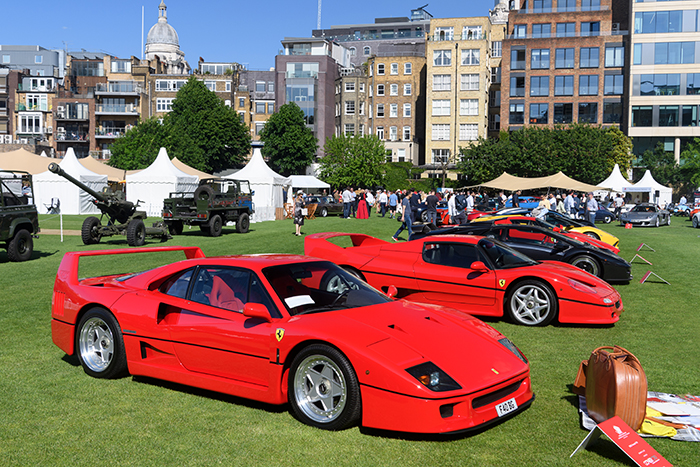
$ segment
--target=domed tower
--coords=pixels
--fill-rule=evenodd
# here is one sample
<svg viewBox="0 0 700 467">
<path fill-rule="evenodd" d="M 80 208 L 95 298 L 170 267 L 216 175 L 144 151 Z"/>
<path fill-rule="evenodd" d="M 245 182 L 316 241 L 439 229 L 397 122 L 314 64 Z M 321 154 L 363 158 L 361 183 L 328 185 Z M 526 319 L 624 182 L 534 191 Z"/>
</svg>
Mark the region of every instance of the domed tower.
<svg viewBox="0 0 700 467">
<path fill-rule="evenodd" d="M 163 0 L 161 0 L 159 7 L 159 15 L 157 23 L 150 29 L 146 39 L 145 54 L 146 60 L 151 60 L 157 57 L 165 65 L 165 74 L 189 74 L 190 70 L 189 64 L 184 59 L 185 54 L 179 49 L 179 38 L 177 33 L 173 27 L 167 23 L 167 8 Z"/>
</svg>

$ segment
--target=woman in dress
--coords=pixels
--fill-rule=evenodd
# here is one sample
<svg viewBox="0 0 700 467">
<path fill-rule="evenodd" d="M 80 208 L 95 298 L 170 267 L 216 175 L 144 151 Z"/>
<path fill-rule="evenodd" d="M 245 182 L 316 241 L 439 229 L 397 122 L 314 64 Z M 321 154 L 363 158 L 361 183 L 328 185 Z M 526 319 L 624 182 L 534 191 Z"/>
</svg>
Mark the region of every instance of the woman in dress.
<svg viewBox="0 0 700 467">
<path fill-rule="evenodd" d="M 360 200 L 358 203 L 358 207 L 356 217 L 358 219 L 368 219 L 369 217 L 368 204 L 366 200 L 366 193 L 367 192 L 363 191 L 360 196 Z"/>
<path fill-rule="evenodd" d="M 304 223 L 304 215 L 302 210 L 304 207 L 303 192 L 299 191 L 295 200 L 294 213 L 294 222 L 296 230 L 295 235 L 300 236 L 302 235 L 301 231 L 301 227 Z"/>
</svg>

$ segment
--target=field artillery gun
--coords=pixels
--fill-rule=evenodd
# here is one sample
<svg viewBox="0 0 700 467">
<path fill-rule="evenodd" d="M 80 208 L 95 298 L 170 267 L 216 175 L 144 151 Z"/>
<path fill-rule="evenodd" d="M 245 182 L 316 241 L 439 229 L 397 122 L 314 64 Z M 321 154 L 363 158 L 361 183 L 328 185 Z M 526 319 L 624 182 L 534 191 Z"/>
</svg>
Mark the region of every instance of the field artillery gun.
<svg viewBox="0 0 700 467">
<path fill-rule="evenodd" d="M 96 244 L 100 242 L 101 238 L 116 235 L 126 235 L 128 244 L 132 246 L 140 246 L 144 244 L 146 237 L 158 237 L 163 241 L 171 238 L 167 227 L 161 222 L 153 223 L 153 227 L 145 227 L 144 220 L 148 217 L 146 212 L 137 210 L 138 205 L 123 199 L 123 195 L 107 191 L 101 193 L 97 192 L 65 172 L 57 163 L 50 163 L 48 170 L 66 179 L 95 198 L 91 201 L 102 213 L 100 218 L 92 216 L 85 219 L 82 225 L 81 232 L 82 241 L 86 245 Z M 102 221 L 105 216 L 108 222 L 103 226 Z"/>
</svg>

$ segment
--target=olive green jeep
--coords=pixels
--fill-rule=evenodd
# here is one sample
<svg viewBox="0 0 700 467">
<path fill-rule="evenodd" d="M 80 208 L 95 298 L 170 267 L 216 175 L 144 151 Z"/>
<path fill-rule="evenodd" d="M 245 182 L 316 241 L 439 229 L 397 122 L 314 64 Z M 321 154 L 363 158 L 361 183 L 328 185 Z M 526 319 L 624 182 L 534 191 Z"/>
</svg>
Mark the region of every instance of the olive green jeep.
<svg viewBox="0 0 700 467">
<path fill-rule="evenodd" d="M 32 177 L 28 172 L 18 171 L 0 170 L 0 240 L 7 250 L 7 257 L 12 262 L 25 261 L 31 258 L 33 251 L 33 239 L 39 232 L 37 209 L 33 202 L 33 194 Z"/>
</svg>

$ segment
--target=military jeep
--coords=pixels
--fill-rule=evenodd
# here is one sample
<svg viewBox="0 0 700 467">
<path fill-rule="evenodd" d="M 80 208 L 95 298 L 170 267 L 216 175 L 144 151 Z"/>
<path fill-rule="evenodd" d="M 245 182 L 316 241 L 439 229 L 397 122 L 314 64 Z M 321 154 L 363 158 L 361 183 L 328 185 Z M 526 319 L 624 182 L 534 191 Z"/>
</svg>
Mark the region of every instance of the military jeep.
<svg viewBox="0 0 700 467">
<path fill-rule="evenodd" d="M 39 231 L 38 220 L 38 212 L 33 202 L 33 193 L 32 178 L 29 173 L 21 171 L 0 170 L 0 242 L 4 243 L 9 260 L 14 262 L 25 261 L 31 258 L 33 251 L 33 239 Z"/>
</svg>

